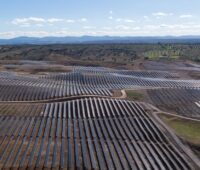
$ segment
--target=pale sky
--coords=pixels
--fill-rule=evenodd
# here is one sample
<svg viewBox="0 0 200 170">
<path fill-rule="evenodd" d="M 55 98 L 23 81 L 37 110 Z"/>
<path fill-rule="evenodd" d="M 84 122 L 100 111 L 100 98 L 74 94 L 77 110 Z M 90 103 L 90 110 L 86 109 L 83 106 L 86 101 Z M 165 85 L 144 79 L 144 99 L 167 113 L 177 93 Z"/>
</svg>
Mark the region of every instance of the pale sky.
<svg viewBox="0 0 200 170">
<path fill-rule="evenodd" d="M 176 36 L 183 35 L 200 35 L 200 0 L 131 0 L 0 0 L 0 38 L 11 38 L 19 36 L 31 36 L 35 37 L 54 36 L 76 36 L 87 35 L 100 36 L 104 35 L 117 36 L 153 36 L 176 35 Z"/>
</svg>

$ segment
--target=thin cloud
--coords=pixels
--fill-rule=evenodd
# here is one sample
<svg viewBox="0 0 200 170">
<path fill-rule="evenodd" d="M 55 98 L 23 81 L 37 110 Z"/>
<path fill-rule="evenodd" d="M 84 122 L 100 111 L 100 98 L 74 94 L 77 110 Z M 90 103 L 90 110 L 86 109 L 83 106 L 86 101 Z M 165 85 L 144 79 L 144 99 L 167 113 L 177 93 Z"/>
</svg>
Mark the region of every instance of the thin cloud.
<svg viewBox="0 0 200 170">
<path fill-rule="evenodd" d="M 131 28 L 129 26 L 123 25 L 119 25 L 115 27 L 115 29 L 122 30 L 129 30 Z"/>
<path fill-rule="evenodd" d="M 64 21 L 64 19 L 56 18 L 49 18 L 51 19 L 47 19 L 47 22 L 51 23 L 60 22 Z"/>
<path fill-rule="evenodd" d="M 122 20 L 122 18 L 118 18 L 117 17 L 116 22 L 121 22 Z"/>
<path fill-rule="evenodd" d="M 16 18 L 10 22 L 15 25 L 20 25 L 24 26 L 28 25 L 26 26 L 30 25 L 28 26 L 33 25 L 40 25 L 40 26 L 45 23 L 49 23 L 51 24 L 57 22 L 61 22 L 65 20 L 63 19 L 55 18 L 51 18 L 47 19 L 34 17 L 31 17 L 27 18 Z"/>
<path fill-rule="evenodd" d="M 65 21 L 68 23 L 75 23 L 77 21 L 70 19 L 66 19 Z"/>
<path fill-rule="evenodd" d="M 113 11 L 111 10 L 110 9 L 109 14 L 110 16 L 108 18 L 109 20 L 113 20 Z"/>
<path fill-rule="evenodd" d="M 130 23 L 134 23 L 135 21 L 131 19 L 125 19 L 124 22 Z"/>
<path fill-rule="evenodd" d="M 92 26 L 83 26 L 83 29 L 89 29 L 87 30 L 92 29 L 96 29 L 96 27 Z"/>
<path fill-rule="evenodd" d="M 79 31 L 74 31 L 70 29 L 62 29 L 54 31 L 47 31 L 43 30 L 39 31 L 20 31 L 0 32 L 0 37 L 5 38 L 11 38 L 19 36 L 31 36 L 35 37 L 56 36 L 66 36 L 71 35 L 69 36 L 94 35 L 106 35 L 127 36 L 133 36 L 142 35 L 147 36 L 151 35 L 152 36 L 156 36 L 161 35 L 159 36 L 166 35 L 188 35 L 189 33 L 195 35 L 199 35 L 200 33 L 200 23 L 180 24 L 171 24 L 167 23 L 159 24 L 151 23 L 153 24 L 133 26 L 135 27 L 129 26 L 123 24 L 115 26 L 103 27 L 98 27 L 99 29 L 92 30 L 88 29 L 83 29 Z"/>
<path fill-rule="evenodd" d="M 146 21 L 151 21 L 150 17 L 148 16 L 143 16 L 143 19 Z"/>
<path fill-rule="evenodd" d="M 134 16 L 114 17 L 110 11 L 107 18 L 103 18 L 105 21 L 109 19 L 106 25 L 99 23 L 96 26 L 95 23 L 97 22 L 84 17 L 75 19 L 71 18 L 58 18 L 54 17 L 50 18 L 36 17 L 32 17 L 16 18 L 12 20 L 7 22 L 7 24 L 15 24 L 11 27 L 15 27 L 16 32 L 1 32 L 0 35 L 2 37 L 33 36 L 37 36 L 39 37 L 46 36 L 51 36 L 84 35 L 113 35 L 120 36 L 127 35 L 131 36 L 140 35 L 177 35 L 196 34 L 200 34 L 200 22 L 197 22 L 194 20 L 196 16 L 188 14 L 176 15 L 172 13 L 158 12 L 148 15 L 138 17 Z M 62 30 L 61 27 L 68 27 L 68 30 Z M 54 26 L 50 32 L 48 26 Z M 179 18 L 192 18 L 191 20 L 183 19 Z M 175 17 L 166 17 L 172 15 Z M 156 18 L 165 18 L 159 20 Z"/>
<path fill-rule="evenodd" d="M 111 16 L 109 16 L 108 19 L 111 20 L 114 18 Z"/>
<path fill-rule="evenodd" d="M 46 20 L 42 18 L 30 17 L 28 18 L 18 18 L 14 19 L 11 23 L 17 25 L 21 24 L 34 23 L 44 23 L 45 21 Z"/>
<path fill-rule="evenodd" d="M 102 27 L 103 30 L 112 30 L 112 28 L 110 27 Z"/>
<path fill-rule="evenodd" d="M 78 21 L 83 22 L 87 22 L 89 20 L 86 18 L 82 18 Z"/>
<path fill-rule="evenodd" d="M 156 17 L 160 17 L 173 16 L 173 13 L 169 13 L 159 12 L 155 12 L 157 13 L 152 13 L 152 15 Z"/>
<path fill-rule="evenodd" d="M 70 19 L 54 18 L 47 18 L 49 19 L 41 18 L 33 17 L 29 17 L 27 18 L 16 18 L 11 21 L 12 24 L 21 26 L 25 27 L 29 27 L 33 25 L 38 26 L 44 26 L 44 24 L 48 24 L 52 25 L 56 23 L 69 23 L 82 22 L 86 22 L 88 21 L 87 18 L 83 18 L 76 20 Z"/>
<path fill-rule="evenodd" d="M 136 21 L 131 19 L 118 18 L 114 21 L 119 22 L 132 23 L 134 23 Z"/>
<path fill-rule="evenodd" d="M 179 16 L 181 18 L 192 18 L 194 16 L 190 14 L 184 14 Z"/>
</svg>

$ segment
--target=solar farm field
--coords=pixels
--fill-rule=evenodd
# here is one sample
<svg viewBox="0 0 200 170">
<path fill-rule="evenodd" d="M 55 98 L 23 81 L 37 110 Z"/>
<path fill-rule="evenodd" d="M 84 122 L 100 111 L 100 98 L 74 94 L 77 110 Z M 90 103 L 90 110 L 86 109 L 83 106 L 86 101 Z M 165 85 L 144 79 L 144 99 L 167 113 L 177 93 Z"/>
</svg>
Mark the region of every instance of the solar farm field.
<svg viewBox="0 0 200 170">
<path fill-rule="evenodd" d="M 12 104 L 5 106 L 1 106 L 1 114 L 0 119 L 1 129 L 0 133 L 1 137 L 0 144 L 0 164 L 1 168 L 38 168 L 57 169 L 61 168 L 78 169 L 170 169 L 191 169 L 195 167 L 190 158 L 183 151 L 178 148 L 176 143 L 173 143 L 167 134 L 153 118 L 147 114 L 141 104 L 127 101 L 110 99 L 89 98 L 87 99 L 79 99 L 65 102 L 31 105 L 21 105 L 15 113 L 12 112 L 16 105 Z M 2 109 L 6 109 L 8 113 L 3 112 Z"/>
<path fill-rule="evenodd" d="M 199 160 L 197 156 L 191 151 L 189 147 L 183 144 L 171 129 L 166 126 L 147 103 L 126 100 L 124 95 L 116 97 L 114 91 L 129 90 L 136 90 L 145 89 L 154 105 L 161 109 L 167 109 L 173 112 L 175 110 L 178 115 L 199 120 L 200 112 L 200 80 L 181 80 L 178 74 L 166 71 L 134 71 L 110 69 L 101 67 L 81 67 L 77 66 L 72 68 L 71 72 L 48 73 L 44 75 L 24 75 L 13 72 L 0 72 L 0 169 L 108 169 L 168 170 L 187 170 L 192 169 L 196 170 L 200 168 Z M 176 102 L 176 108 L 170 108 Z"/>
<path fill-rule="evenodd" d="M 158 108 L 169 110 L 183 116 L 196 118 L 199 119 L 200 119 L 200 103 L 199 105 L 200 99 L 200 90 L 198 89 L 158 89 L 154 90 L 150 89 L 152 90 L 147 90 L 149 95 L 153 102 L 155 106 L 160 107 Z"/>
</svg>

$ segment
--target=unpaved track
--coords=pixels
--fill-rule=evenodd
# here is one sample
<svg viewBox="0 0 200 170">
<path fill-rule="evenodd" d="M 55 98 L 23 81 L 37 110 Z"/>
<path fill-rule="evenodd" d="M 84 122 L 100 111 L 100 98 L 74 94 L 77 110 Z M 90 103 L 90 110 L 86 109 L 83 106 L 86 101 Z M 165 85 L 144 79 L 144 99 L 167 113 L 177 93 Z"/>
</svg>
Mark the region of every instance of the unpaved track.
<svg viewBox="0 0 200 170">
<path fill-rule="evenodd" d="M 179 115 L 170 113 L 168 112 L 163 111 L 156 107 L 148 103 L 144 103 L 145 106 L 146 104 L 146 107 L 152 108 L 153 111 L 154 109 L 154 114 L 164 114 L 172 116 L 183 119 L 187 120 L 200 122 L 200 119 L 191 118 Z"/>
<path fill-rule="evenodd" d="M 0 101 L 0 104 L 6 104 L 13 103 L 18 104 L 33 103 L 47 103 L 60 102 L 65 101 L 78 99 L 85 98 L 95 97 L 102 98 L 118 99 L 123 99 L 127 97 L 126 91 L 124 90 L 125 89 L 121 90 L 121 96 L 110 97 L 108 96 L 92 95 L 85 95 L 73 96 L 67 97 L 57 98 L 45 100 L 41 100 L 29 101 Z"/>
<path fill-rule="evenodd" d="M 174 116 L 179 118 L 186 119 L 192 121 L 196 121 L 200 122 L 200 120 L 177 115 L 161 111 L 161 110 L 150 104 L 149 103 L 141 102 L 141 103 L 146 109 L 146 111 L 152 115 L 153 119 L 159 123 L 165 130 L 167 134 L 168 132 L 168 137 L 172 140 L 175 145 L 176 143 L 176 147 L 183 151 L 186 155 L 188 155 L 191 160 L 192 163 L 192 161 L 195 162 L 200 168 L 200 161 L 198 157 L 194 154 L 188 146 L 184 145 L 181 141 L 176 135 L 173 129 L 169 127 L 162 121 L 158 115 L 158 114 L 162 113 L 168 115 Z M 149 109 L 150 108 L 152 109 Z"/>
</svg>

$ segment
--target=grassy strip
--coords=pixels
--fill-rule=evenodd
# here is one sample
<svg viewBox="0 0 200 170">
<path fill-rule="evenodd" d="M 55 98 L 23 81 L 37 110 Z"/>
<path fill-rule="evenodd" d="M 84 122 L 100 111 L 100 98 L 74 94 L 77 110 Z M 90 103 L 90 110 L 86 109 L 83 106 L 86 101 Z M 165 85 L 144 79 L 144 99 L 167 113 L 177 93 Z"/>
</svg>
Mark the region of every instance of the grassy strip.
<svg viewBox="0 0 200 170">
<path fill-rule="evenodd" d="M 198 122 L 190 120 L 183 119 L 172 116 L 171 115 L 159 114 L 159 116 L 167 125 L 173 129 L 174 129 L 175 133 L 185 141 L 198 156 L 200 159 L 200 122 Z"/>
<path fill-rule="evenodd" d="M 136 91 L 131 90 L 127 90 L 126 92 L 127 96 L 127 99 L 130 100 L 142 100 L 143 98 L 143 94 L 140 93 Z"/>
<path fill-rule="evenodd" d="M 160 118 L 168 125 L 175 130 L 176 133 L 180 136 L 193 143 L 199 144 L 200 146 L 200 123 L 198 122 L 183 119 L 174 117 L 172 116 L 161 114 L 160 113 Z"/>
</svg>

